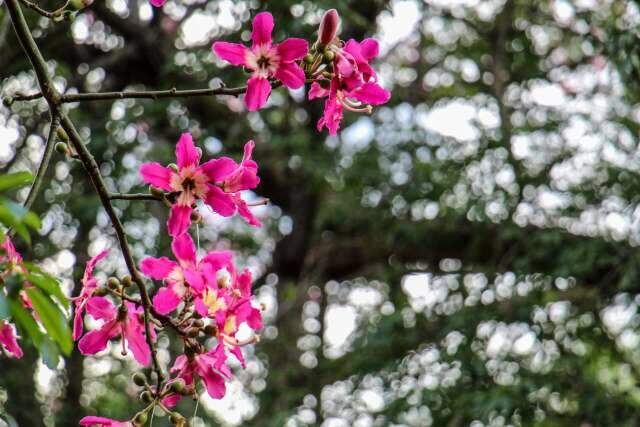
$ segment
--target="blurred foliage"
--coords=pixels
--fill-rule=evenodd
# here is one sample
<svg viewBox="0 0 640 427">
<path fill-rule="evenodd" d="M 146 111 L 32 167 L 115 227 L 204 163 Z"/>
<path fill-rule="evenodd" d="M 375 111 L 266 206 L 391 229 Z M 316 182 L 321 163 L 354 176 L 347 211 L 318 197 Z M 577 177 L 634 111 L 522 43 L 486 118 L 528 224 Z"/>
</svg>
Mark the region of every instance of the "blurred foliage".
<svg viewBox="0 0 640 427">
<path fill-rule="evenodd" d="M 343 18 L 342 38 L 376 36 L 383 41 L 382 57 L 375 66 L 394 99 L 369 117 L 348 113 L 340 138 L 328 138 L 314 130 L 322 105 L 281 89 L 273 95 L 270 107 L 258 113 L 243 114 L 236 98 L 196 98 L 169 100 L 123 100 L 70 106 L 112 192 L 144 192 L 136 172 L 142 161 L 170 162 L 178 134 L 191 130 L 207 157 L 229 155 L 239 159 L 244 141 L 254 138 L 262 182 L 257 192 L 273 203 L 260 211 L 266 227 L 257 232 L 234 220 L 226 224 L 209 217 L 198 230 L 202 248 L 236 248 L 259 276 L 255 290 L 268 309 L 263 341 L 248 353 L 248 370 L 238 370 L 228 398 L 221 402 L 181 402 L 182 413 L 195 413 L 202 425 L 321 426 L 633 426 L 639 424 L 640 388 L 639 271 L 640 216 L 638 72 L 638 2 L 498 0 L 476 1 L 195 1 L 151 11 L 146 1 L 97 1 L 70 23 L 51 24 L 29 13 L 30 24 L 61 88 L 79 91 L 184 88 L 242 84 L 247 76 L 212 57 L 210 41 L 247 39 L 250 16 L 267 9 L 276 17 L 275 41 L 290 36 L 313 38 L 322 10 L 336 6 Z M 1 406 L 22 425 L 74 426 L 82 415 L 97 413 L 122 419 L 140 407 L 127 375 L 140 368 L 114 350 L 84 362 L 75 349 L 62 367 L 47 375 L 34 353 L 20 361 L 3 359 L 0 368 Z M 62 280 L 64 292 L 75 294 L 87 258 L 103 248 L 113 246 L 116 239 L 79 164 L 58 154 L 49 172 L 47 186 L 33 208 L 42 219 L 42 237 L 19 249 Z M 47 118 L 41 100 L 0 108 L 0 130 L 7 132 L 10 156 L 0 149 L 2 171 L 35 171 L 42 151 Z M 167 210 L 159 204 L 117 201 L 136 257 L 166 253 L 170 242 L 163 230 Z M 0 68 L 3 95 L 37 90 L 29 65 L 12 33 L 4 9 L 0 9 Z M 168 364 L 179 349 L 161 337 L 161 359 Z M 125 274 L 115 254 L 101 274 Z M 153 426 L 169 425 L 166 419 L 156 416 Z"/>
</svg>

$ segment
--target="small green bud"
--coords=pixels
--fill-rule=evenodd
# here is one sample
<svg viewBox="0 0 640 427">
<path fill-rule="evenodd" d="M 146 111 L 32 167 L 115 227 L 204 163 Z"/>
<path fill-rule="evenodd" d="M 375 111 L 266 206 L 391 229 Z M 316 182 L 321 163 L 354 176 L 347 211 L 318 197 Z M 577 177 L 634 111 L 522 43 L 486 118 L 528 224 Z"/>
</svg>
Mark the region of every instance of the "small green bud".
<svg viewBox="0 0 640 427">
<path fill-rule="evenodd" d="M 62 127 L 58 127 L 57 132 L 58 139 L 68 142 L 69 140 L 68 136 L 66 132 Z"/>
<path fill-rule="evenodd" d="M 324 53 L 324 59 L 328 62 L 332 62 L 335 58 L 335 54 L 333 51 L 327 50 Z"/>
<path fill-rule="evenodd" d="M 11 97 L 9 96 L 7 96 L 3 98 L 3 104 L 5 107 L 9 107 L 14 103 L 14 99 Z"/>
<path fill-rule="evenodd" d="M 179 169 L 178 170 L 178 166 L 174 163 L 172 163 L 168 165 L 169 168 L 173 170 L 173 171 L 177 173 Z"/>
<path fill-rule="evenodd" d="M 70 22 L 72 22 L 75 20 L 76 16 L 76 12 L 67 10 L 63 12 L 63 18 L 66 20 Z"/>
<path fill-rule="evenodd" d="M 308 54 L 304 56 L 304 62 L 308 64 L 312 64 L 314 61 L 314 56 L 312 54 Z"/>
<path fill-rule="evenodd" d="M 148 418 L 147 414 L 144 412 L 140 412 L 135 416 L 133 421 L 135 425 L 142 426 L 147 423 Z"/>
<path fill-rule="evenodd" d="M 110 277 L 107 281 L 107 285 L 110 289 L 115 290 L 119 288 L 120 286 L 121 285 L 119 280 L 115 277 Z"/>
<path fill-rule="evenodd" d="M 122 282 L 123 286 L 128 287 L 132 285 L 133 283 L 133 281 L 130 275 L 126 275 L 122 278 Z"/>
<path fill-rule="evenodd" d="M 144 386 L 146 381 L 146 378 L 143 373 L 137 372 L 132 377 L 134 384 L 136 384 L 138 386 Z"/>
<path fill-rule="evenodd" d="M 57 153 L 64 154 L 64 155 L 68 154 L 68 148 L 66 143 L 62 142 L 57 142 L 54 147 Z"/>
<path fill-rule="evenodd" d="M 71 0 L 70 3 L 73 8 L 77 10 L 81 10 L 89 6 L 93 3 L 93 0 Z"/>
<path fill-rule="evenodd" d="M 107 295 L 108 292 L 106 288 L 104 287 L 100 287 L 96 289 L 93 294 L 96 296 L 103 296 Z"/>
<path fill-rule="evenodd" d="M 140 393 L 139 397 L 144 403 L 148 403 L 152 402 L 153 398 L 150 392 L 148 391 L 144 391 Z"/>
<path fill-rule="evenodd" d="M 185 388 L 186 385 L 183 379 L 178 379 L 171 384 L 171 390 L 175 392 L 181 394 Z"/>
</svg>

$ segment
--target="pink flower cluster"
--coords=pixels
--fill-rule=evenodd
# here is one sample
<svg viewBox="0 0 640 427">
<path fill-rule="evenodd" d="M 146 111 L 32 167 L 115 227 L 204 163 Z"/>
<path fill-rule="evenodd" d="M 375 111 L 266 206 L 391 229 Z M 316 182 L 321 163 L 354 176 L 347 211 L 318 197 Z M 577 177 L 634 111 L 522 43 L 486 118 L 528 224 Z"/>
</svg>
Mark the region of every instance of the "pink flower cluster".
<svg viewBox="0 0 640 427">
<path fill-rule="evenodd" d="M 8 236 L 0 246 L 0 280 L 1 284 L 8 275 L 15 273 L 25 273 L 26 269 L 23 263 L 22 257 L 15 248 L 12 241 Z M 5 350 L 14 357 L 19 358 L 23 357 L 23 352 L 18 343 L 18 335 L 17 337 L 15 326 L 7 320 L 0 318 L 0 343 Z M 31 306 L 26 294 L 21 294 L 22 303 L 27 307 Z M 6 287 L 2 287 L 1 291 L 6 295 L 7 291 Z"/>
<path fill-rule="evenodd" d="M 259 227 L 260 223 L 252 214 L 247 204 L 240 196 L 241 191 L 255 188 L 259 182 L 257 175 L 258 166 L 251 158 L 255 144 L 252 140 L 245 144 L 243 159 L 239 164 L 227 157 L 210 160 L 200 165 L 201 151 L 195 147 L 191 134 L 184 132 L 176 146 L 177 167 L 165 167 L 156 162 L 142 164 L 140 171 L 143 181 L 154 187 L 167 192 L 172 204 L 167 226 L 170 236 L 175 237 L 187 232 L 191 224 L 193 212 L 197 201 L 201 200 L 215 212 L 225 217 L 231 216 L 237 212 L 250 224 Z"/>
<path fill-rule="evenodd" d="M 369 63 L 379 55 L 379 46 L 376 40 L 370 38 L 359 42 L 352 39 L 345 43 L 337 37 L 340 19 L 336 11 L 332 9 L 323 16 L 319 32 L 319 39 L 314 45 L 310 55 L 307 42 L 301 39 L 289 38 L 278 44 L 273 44 L 271 34 L 274 27 L 273 16 L 267 12 L 258 13 L 253 21 L 252 44 L 251 48 L 236 43 L 218 42 L 213 43 L 213 50 L 219 57 L 235 66 L 242 66 L 251 71 L 252 77 L 248 80 L 245 104 L 249 111 L 255 111 L 265 106 L 272 88 L 272 79 L 291 89 L 299 89 L 308 80 L 312 82 L 308 95 L 309 99 L 326 98 L 323 116 L 319 121 L 317 126 L 319 131 L 326 127 L 331 135 L 336 135 L 343 118 L 343 109 L 355 112 L 371 112 L 371 106 L 385 104 L 390 98 L 390 93 L 379 85 L 377 75 Z"/>
<path fill-rule="evenodd" d="M 251 273 L 247 270 L 238 274 L 234 265 L 232 251 L 213 251 L 198 260 L 193 240 L 187 233 L 173 238 L 172 249 L 176 262 L 164 257 L 159 258 L 147 257 L 141 263 L 141 271 L 147 276 L 164 282 L 165 286 L 158 291 L 153 300 L 154 308 L 158 313 L 165 314 L 172 313 L 183 303 L 182 313 L 189 310 L 195 311 L 202 318 L 209 331 L 208 335 L 217 338 L 217 345 L 208 351 L 196 341 L 186 341 L 187 354 L 179 356 L 170 371 L 184 381 L 188 389 L 193 389 L 195 380 L 199 378 L 203 381 L 210 396 L 214 398 L 221 398 L 225 393 L 225 378 L 231 378 L 231 371 L 225 364 L 227 351 L 234 355 L 244 367 L 244 359 L 239 347 L 254 342 L 255 334 L 250 340 L 241 341 L 236 338 L 240 325 L 244 323 L 254 331 L 262 328 L 262 318 L 260 310 L 252 305 L 251 285 L 252 281 Z M 174 404 L 179 395 L 173 394 L 169 401 Z"/>
</svg>

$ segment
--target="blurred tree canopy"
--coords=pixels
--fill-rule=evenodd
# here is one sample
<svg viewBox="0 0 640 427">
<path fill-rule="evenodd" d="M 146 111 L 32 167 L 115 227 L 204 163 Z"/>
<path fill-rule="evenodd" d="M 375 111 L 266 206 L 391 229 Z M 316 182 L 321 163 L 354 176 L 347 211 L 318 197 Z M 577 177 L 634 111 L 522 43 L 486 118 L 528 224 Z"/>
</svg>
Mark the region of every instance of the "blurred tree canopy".
<svg viewBox="0 0 640 427">
<path fill-rule="evenodd" d="M 183 402 L 185 413 L 195 413 L 195 425 L 296 426 L 634 426 L 640 424 L 640 372 L 639 259 L 636 248 L 640 240 L 638 127 L 640 123 L 638 30 L 640 10 L 636 1 L 499 0 L 289 1 L 180 0 L 152 10 L 146 0 L 97 0 L 72 22 L 54 23 L 26 12 L 37 41 L 64 91 L 187 88 L 241 84 L 247 76 L 215 59 L 209 48 L 213 40 L 247 40 L 249 19 L 263 9 L 276 17 L 276 41 L 289 36 L 312 37 L 324 10 L 336 6 L 342 17 L 342 39 L 376 37 L 382 42 L 382 54 L 376 66 L 393 100 L 370 116 L 345 114 L 347 122 L 338 137 L 327 137 L 314 129 L 322 106 L 305 100 L 304 91 L 273 93 L 270 107 L 258 113 L 243 113 L 239 99 L 214 97 L 82 103 L 69 108 L 113 192 L 145 191 L 136 171 L 150 157 L 168 164 L 181 131 L 190 131 L 208 156 L 221 153 L 239 158 L 244 141 L 254 138 L 262 182 L 257 192 L 272 202 L 260 212 L 266 227 L 256 234 L 239 220 L 228 225 L 208 218 L 198 232 L 203 247 L 232 247 L 246 255 L 244 263 L 259 272 L 256 292 L 267 307 L 267 327 L 228 396 L 221 401 Z M 54 370 L 47 369 L 31 349 L 22 360 L 1 359 L 0 368 L 0 417 L 10 426 L 73 426 L 85 414 L 96 412 L 116 418 L 128 415 L 137 403 L 135 390 L 123 389 L 136 366 L 114 353 L 82 360 L 77 349 Z M 116 241 L 112 230 L 79 165 L 56 154 L 43 193 L 31 208 L 42 218 L 41 236 L 20 249 L 62 280 L 67 294 L 75 294 L 87 258 Z M 0 166 L 2 173 L 37 170 L 46 136 L 46 108 L 41 100 L 0 107 Z M 167 251 L 170 241 L 163 231 L 164 207 L 117 201 L 136 257 Z M 0 72 L 2 96 L 37 91 L 36 82 L 3 6 L 0 10 Z M 114 254 L 103 275 L 125 271 Z M 160 344 L 163 363 L 169 363 L 169 341 Z M 157 416 L 153 426 L 169 425 L 168 419 Z M 54 9 L 58 2 L 47 0 L 38 3 Z"/>
</svg>

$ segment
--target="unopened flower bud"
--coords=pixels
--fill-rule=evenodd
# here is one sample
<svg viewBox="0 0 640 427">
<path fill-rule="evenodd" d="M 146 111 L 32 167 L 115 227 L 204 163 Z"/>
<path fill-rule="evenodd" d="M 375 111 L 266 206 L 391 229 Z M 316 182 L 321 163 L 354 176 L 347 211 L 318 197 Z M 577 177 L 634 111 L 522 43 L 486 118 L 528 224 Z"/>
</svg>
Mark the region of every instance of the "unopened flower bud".
<svg viewBox="0 0 640 427">
<path fill-rule="evenodd" d="M 14 98 L 10 97 L 11 96 L 7 96 L 3 98 L 3 105 L 6 107 L 10 107 L 14 102 Z"/>
<path fill-rule="evenodd" d="M 198 319 L 192 322 L 192 326 L 199 328 L 202 328 L 204 325 L 204 321 L 200 319 Z"/>
<path fill-rule="evenodd" d="M 179 171 L 178 166 L 174 163 L 170 163 L 168 166 L 170 169 L 177 173 Z"/>
<path fill-rule="evenodd" d="M 70 3 L 75 10 L 80 10 L 85 8 L 89 6 L 93 3 L 93 0 L 71 0 Z"/>
<path fill-rule="evenodd" d="M 68 150 L 67 144 L 63 142 L 57 142 L 54 147 L 56 151 L 57 152 L 64 155 L 67 155 L 69 151 Z"/>
<path fill-rule="evenodd" d="M 134 384 L 136 384 L 138 386 L 144 386 L 146 381 L 146 378 L 143 373 L 137 372 L 132 377 Z"/>
<path fill-rule="evenodd" d="M 109 288 L 114 290 L 119 288 L 120 286 L 120 281 L 115 277 L 110 277 L 107 281 L 107 285 Z"/>
<path fill-rule="evenodd" d="M 337 11 L 335 9 L 331 9 L 326 11 L 321 20 L 319 29 L 318 40 L 321 45 L 327 45 L 331 43 L 335 38 L 338 32 L 340 24 L 340 18 Z"/>
<path fill-rule="evenodd" d="M 93 293 L 93 295 L 98 296 L 103 296 L 107 295 L 108 291 L 105 287 L 98 287 Z"/>
<path fill-rule="evenodd" d="M 135 416 L 133 421 L 134 425 L 139 426 L 143 426 L 147 423 L 148 417 L 146 413 L 147 412 L 140 412 Z"/>
<path fill-rule="evenodd" d="M 133 281 L 130 275 L 126 275 L 122 278 L 122 282 L 123 286 L 128 287 L 132 285 L 133 283 Z"/>
<path fill-rule="evenodd" d="M 194 338 L 198 336 L 200 332 L 201 331 L 197 328 L 192 328 L 188 330 L 187 333 L 188 336 Z"/>
<path fill-rule="evenodd" d="M 191 214 L 191 222 L 197 224 L 201 222 L 203 218 L 201 214 L 199 212 L 195 211 L 194 210 Z"/>
<path fill-rule="evenodd" d="M 181 394 L 185 388 L 186 385 L 183 379 L 178 379 L 171 384 L 171 390 L 175 392 Z"/>
<path fill-rule="evenodd" d="M 70 22 L 72 22 L 75 20 L 76 16 L 76 12 L 68 10 L 65 10 L 62 15 L 64 19 Z"/>
<path fill-rule="evenodd" d="M 150 391 L 143 391 L 139 396 L 140 400 L 141 400 L 145 403 L 150 403 L 153 399 L 152 395 L 148 392 Z"/>
<path fill-rule="evenodd" d="M 171 423 L 176 426 L 178 427 L 182 427 L 186 426 L 186 419 L 181 415 L 175 412 L 173 412 L 170 417 Z"/>
<path fill-rule="evenodd" d="M 333 51 L 327 50 L 324 53 L 324 58 L 326 62 L 332 62 L 335 58 L 335 54 Z"/>
<path fill-rule="evenodd" d="M 58 127 L 56 132 L 59 139 L 63 141 L 70 141 L 66 132 L 62 127 Z"/>
<path fill-rule="evenodd" d="M 303 61 L 308 64 L 312 64 L 314 61 L 314 56 L 311 54 L 307 54 L 306 56 L 305 54 Z"/>
</svg>

